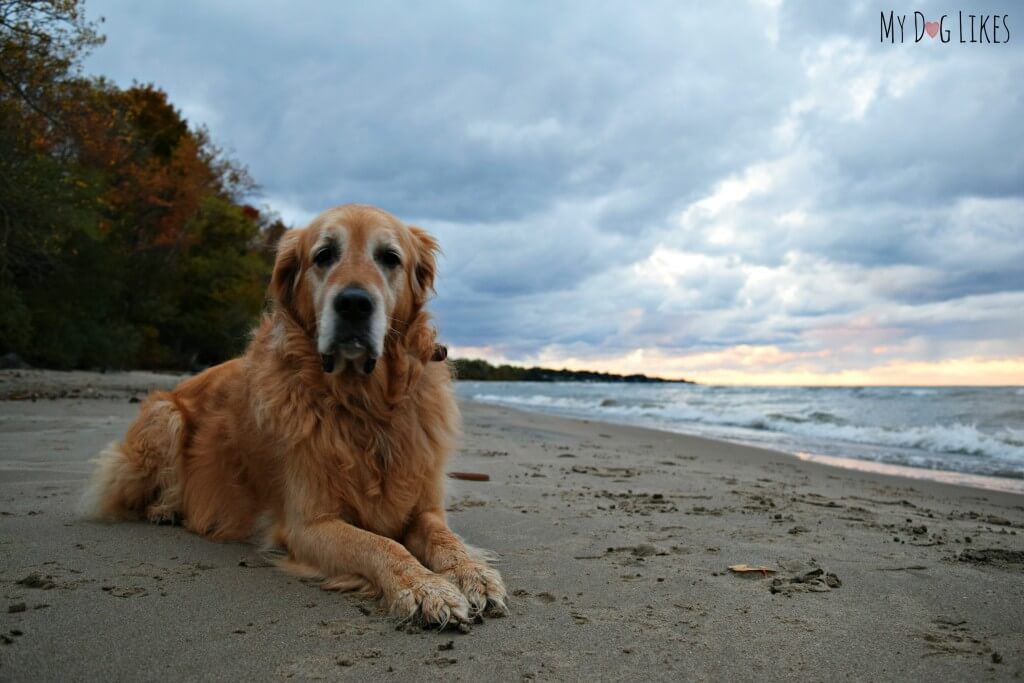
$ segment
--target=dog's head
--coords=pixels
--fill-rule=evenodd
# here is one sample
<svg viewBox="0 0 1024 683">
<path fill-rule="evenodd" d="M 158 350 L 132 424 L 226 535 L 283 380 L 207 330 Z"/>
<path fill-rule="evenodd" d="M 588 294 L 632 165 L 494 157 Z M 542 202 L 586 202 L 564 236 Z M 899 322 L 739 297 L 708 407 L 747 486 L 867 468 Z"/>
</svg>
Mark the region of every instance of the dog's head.
<svg viewBox="0 0 1024 683">
<path fill-rule="evenodd" d="M 401 337 L 418 316 L 432 290 L 436 266 L 437 242 L 423 230 L 407 225 L 383 210 L 363 205 L 345 205 L 326 211 L 304 228 L 290 231 L 283 236 L 279 244 L 270 290 L 276 306 L 305 330 L 322 358 L 325 372 L 333 372 L 336 366 L 349 363 L 368 374 L 384 352 L 388 337 Z"/>
</svg>

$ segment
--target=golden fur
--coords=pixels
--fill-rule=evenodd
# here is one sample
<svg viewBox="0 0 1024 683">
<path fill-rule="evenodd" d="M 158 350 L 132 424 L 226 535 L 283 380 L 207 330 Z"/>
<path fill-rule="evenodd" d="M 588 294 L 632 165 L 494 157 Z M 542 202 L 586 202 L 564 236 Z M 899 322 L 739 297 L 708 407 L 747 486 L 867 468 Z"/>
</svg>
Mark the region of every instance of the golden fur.
<svg viewBox="0 0 1024 683">
<path fill-rule="evenodd" d="M 289 231 L 280 243 L 270 288 L 271 309 L 258 326 L 244 355 L 183 381 L 174 391 L 151 394 L 122 442 L 101 453 L 87 499 L 94 514 L 108 520 L 142 515 L 154 522 L 179 521 L 193 532 L 215 540 L 247 539 L 257 532 L 262 519 L 269 519 L 268 539 L 287 551 L 286 567 L 303 575 L 323 577 L 325 587 L 362 590 L 379 595 L 397 615 L 440 624 L 469 619 L 486 608 L 504 614 L 506 594 L 500 575 L 447 528 L 443 500 L 444 465 L 459 436 L 460 421 L 447 363 L 430 362 L 436 335 L 424 307 L 434 284 L 436 243 L 428 234 L 370 206 L 346 205 L 325 212 L 304 229 Z M 354 362 L 326 373 L 316 345 L 318 318 L 316 294 L 330 283 L 354 283 L 381 293 L 389 325 L 377 367 L 367 376 Z M 329 232 L 345 240 L 344 257 L 324 276 L 313 266 L 313 248 Z M 366 252 L 381 235 L 396 241 L 405 258 L 397 272 L 384 272 Z"/>
</svg>

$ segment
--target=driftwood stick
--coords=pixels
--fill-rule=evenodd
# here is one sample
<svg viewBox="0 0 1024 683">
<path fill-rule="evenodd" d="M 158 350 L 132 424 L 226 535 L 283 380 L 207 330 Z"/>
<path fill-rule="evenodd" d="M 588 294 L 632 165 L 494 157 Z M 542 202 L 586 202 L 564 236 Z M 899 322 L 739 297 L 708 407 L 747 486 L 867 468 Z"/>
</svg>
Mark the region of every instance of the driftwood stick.
<svg viewBox="0 0 1024 683">
<path fill-rule="evenodd" d="M 449 472 L 448 476 L 454 479 L 470 481 L 489 481 L 490 477 L 488 474 L 467 472 Z"/>
</svg>

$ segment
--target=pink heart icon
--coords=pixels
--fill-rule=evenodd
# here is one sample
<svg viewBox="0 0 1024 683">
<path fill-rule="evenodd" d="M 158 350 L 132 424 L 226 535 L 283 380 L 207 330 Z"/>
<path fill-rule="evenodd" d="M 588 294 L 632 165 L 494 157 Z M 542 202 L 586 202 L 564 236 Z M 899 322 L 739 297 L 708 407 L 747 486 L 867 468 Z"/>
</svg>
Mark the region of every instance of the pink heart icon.
<svg viewBox="0 0 1024 683">
<path fill-rule="evenodd" d="M 940 26 L 938 22 L 925 22 L 925 30 L 932 39 L 937 35 Z"/>
</svg>

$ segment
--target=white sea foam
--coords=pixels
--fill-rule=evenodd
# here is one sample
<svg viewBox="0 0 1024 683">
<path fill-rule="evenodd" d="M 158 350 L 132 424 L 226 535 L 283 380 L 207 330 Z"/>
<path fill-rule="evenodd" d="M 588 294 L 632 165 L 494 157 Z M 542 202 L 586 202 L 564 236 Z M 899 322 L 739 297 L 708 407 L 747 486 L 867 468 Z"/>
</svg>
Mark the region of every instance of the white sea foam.
<svg viewBox="0 0 1024 683">
<path fill-rule="evenodd" d="M 1003 438 L 1001 433 L 989 434 L 979 431 L 975 425 L 956 423 L 949 425 L 914 426 L 899 429 L 848 425 L 798 423 L 787 425 L 777 431 L 782 431 L 827 439 L 838 439 L 858 444 L 888 446 L 917 449 L 934 453 L 944 453 L 960 455 L 987 456 L 1024 464 L 1024 446 L 1015 444 L 1009 437 Z"/>
</svg>

